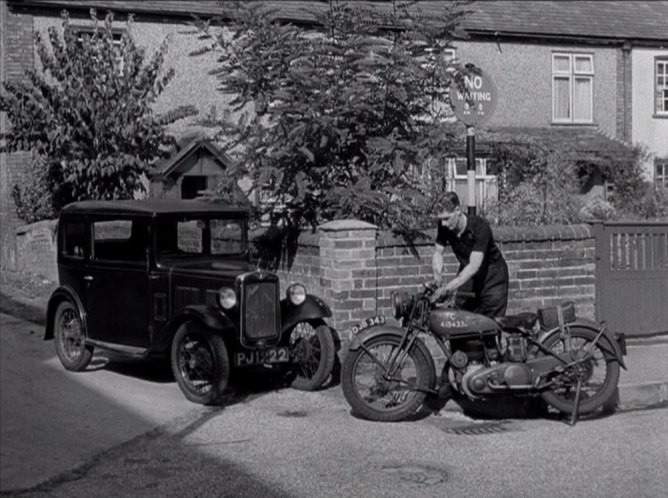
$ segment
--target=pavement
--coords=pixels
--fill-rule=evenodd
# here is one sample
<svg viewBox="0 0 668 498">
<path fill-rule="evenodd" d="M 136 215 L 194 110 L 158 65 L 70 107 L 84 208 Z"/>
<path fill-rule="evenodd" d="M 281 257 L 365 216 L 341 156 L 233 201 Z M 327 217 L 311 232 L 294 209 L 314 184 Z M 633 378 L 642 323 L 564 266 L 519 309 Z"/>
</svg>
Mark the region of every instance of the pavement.
<svg viewBox="0 0 668 498">
<path fill-rule="evenodd" d="M 627 353 L 624 359 L 627 369 L 622 371 L 620 377 L 618 407 L 622 409 L 631 409 L 656 406 L 668 406 L 668 333 L 649 337 L 627 337 Z M 3 272 L 0 288 L 0 311 L 18 318 L 43 325 L 48 297 L 51 291 L 56 287 L 55 283 L 42 280 L 33 281 L 28 290 L 22 283 L 28 279 L 25 275 Z M 446 406 L 456 406 L 453 402 Z"/>
</svg>

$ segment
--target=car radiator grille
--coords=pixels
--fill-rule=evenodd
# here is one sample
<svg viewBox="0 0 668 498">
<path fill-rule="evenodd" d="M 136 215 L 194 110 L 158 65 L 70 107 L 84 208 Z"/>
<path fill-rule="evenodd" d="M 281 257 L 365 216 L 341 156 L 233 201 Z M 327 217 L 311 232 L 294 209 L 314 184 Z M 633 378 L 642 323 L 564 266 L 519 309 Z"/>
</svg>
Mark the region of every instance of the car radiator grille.
<svg viewBox="0 0 668 498">
<path fill-rule="evenodd" d="M 276 337 L 279 333 L 279 324 L 278 317 L 280 312 L 279 307 L 277 288 L 279 282 L 248 282 L 243 284 L 243 333 L 245 337 L 251 340 L 258 340 Z"/>
</svg>

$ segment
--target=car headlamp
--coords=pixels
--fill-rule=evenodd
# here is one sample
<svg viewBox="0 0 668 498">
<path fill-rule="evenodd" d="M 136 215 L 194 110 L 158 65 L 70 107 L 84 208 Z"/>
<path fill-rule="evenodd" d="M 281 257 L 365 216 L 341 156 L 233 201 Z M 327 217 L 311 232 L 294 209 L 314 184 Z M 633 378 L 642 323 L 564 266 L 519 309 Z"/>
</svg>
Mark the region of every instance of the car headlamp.
<svg viewBox="0 0 668 498">
<path fill-rule="evenodd" d="M 228 310 L 234 307 L 237 302 L 237 298 L 236 293 L 233 288 L 224 287 L 219 290 L 218 295 L 218 302 L 222 308 Z"/>
<path fill-rule="evenodd" d="M 305 301 L 306 297 L 306 290 L 304 286 L 300 284 L 294 284 L 289 286 L 287 290 L 287 297 L 293 305 L 301 305 Z"/>
</svg>

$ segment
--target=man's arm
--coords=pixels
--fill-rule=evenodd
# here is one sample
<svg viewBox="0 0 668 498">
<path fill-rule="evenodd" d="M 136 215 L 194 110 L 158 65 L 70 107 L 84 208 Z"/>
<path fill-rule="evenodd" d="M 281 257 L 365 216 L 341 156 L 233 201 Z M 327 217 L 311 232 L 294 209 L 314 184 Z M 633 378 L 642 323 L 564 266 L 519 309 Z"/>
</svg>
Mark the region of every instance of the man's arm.
<svg viewBox="0 0 668 498">
<path fill-rule="evenodd" d="M 469 258 L 469 262 L 456 277 L 451 280 L 444 288 L 444 292 L 449 292 L 458 288 L 464 284 L 477 273 L 481 266 L 484 258 L 484 253 L 479 251 L 472 251 Z"/>
<path fill-rule="evenodd" d="M 432 258 L 432 267 L 434 279 L 436 282 L 440 284 L 442 280 L 443 260 L 443 256 L 445 247 L 439 243 L 435 243 L 434 251 Z"/>
</svg>

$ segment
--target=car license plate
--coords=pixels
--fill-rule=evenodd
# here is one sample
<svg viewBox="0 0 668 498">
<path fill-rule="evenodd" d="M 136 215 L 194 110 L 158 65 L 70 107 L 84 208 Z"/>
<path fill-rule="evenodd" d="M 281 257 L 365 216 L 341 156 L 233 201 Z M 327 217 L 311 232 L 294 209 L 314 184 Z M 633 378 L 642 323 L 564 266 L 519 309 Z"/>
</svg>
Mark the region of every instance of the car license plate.
<svg viewBox="0 0 668 498">
<path fill-rule="evenodd" d="M 271 348 L 259 350 L 240 351 L 235 353 L 235 366 L 247 366 L 269 364 L 282 363 L 290 361 L 289 349 L 286 347 L 277 347 L 275 348 Z"/>
<path fill-rule="evenodd" d="M 356 335 L 365 330 L 372 327 L 385 324 L 387 319 L 382 315 L 372 317 L 368 318 L 362 320 L 356 325 L 351 328 L 352 335 Z"/>
</svg>

